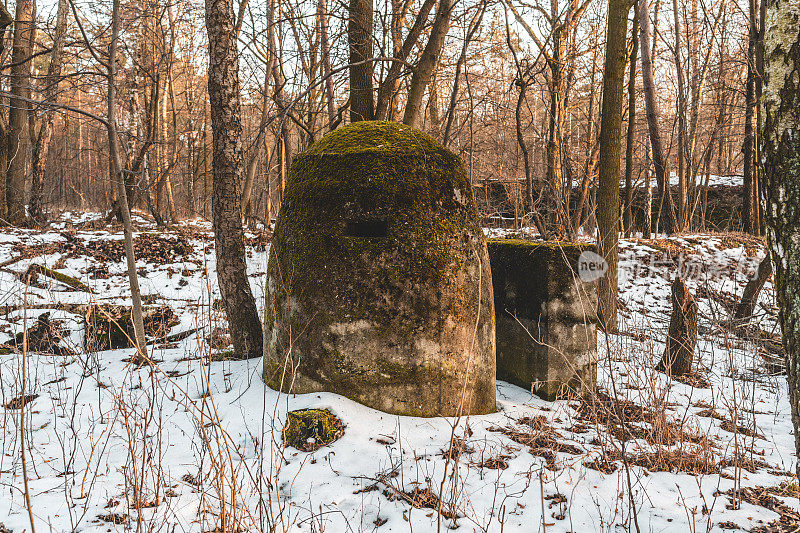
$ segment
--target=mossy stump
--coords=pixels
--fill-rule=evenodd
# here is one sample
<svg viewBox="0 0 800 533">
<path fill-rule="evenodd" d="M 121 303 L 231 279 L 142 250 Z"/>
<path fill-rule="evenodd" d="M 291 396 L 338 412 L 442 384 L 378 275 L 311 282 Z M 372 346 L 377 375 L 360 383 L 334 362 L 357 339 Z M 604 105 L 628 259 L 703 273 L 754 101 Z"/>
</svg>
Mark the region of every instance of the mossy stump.
<svg viewBox="0 0 800 533">
<path fill-rule="evenodd" d="M 351 124 L 327 135 L 293 160 L 275 230 L 268 266 L 264 358 L 264 379 L 272 388 L 299 393 L 330 391 L 388 413 L 419 416 L 447 416 L 488 413 L 495 410 L 495 361 L 492 283 L 485 241 L 479 222 L 472 188 L 459 158 L 427 135 L 402 124 L 373 121 Z"/>
<path fill-rule="evenodd" d="M 301 409 L 287 413 L 287 420 L 282 432 L 282 436 L 284 444 L 306 452 L 314 451 L 322 447 L 329 445 L 340 438 L 344 433 L 344 426 L 341 420 L 329 411 L 320 409 Z"/>
<path fill-rule="evenodd" d="M 578 261 L 582 253 L 596 251 L 595 245 L 555 241 L 549 242 L 492 239 L 488 241 L 496 311 L 497 377 L 530 390 L 545 399 L 552 400 L 564 395 L 571 390 L 581 393 L 593 389 L 596 382 L 596 337 L 597 281 L 583 281 L 579 275 Z"/>
</svg>

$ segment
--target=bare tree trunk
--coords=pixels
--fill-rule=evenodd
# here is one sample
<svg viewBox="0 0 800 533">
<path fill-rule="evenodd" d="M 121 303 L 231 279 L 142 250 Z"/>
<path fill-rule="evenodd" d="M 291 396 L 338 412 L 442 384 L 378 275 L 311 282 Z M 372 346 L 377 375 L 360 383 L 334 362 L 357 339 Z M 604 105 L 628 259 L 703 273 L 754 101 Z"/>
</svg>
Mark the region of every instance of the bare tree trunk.
<svg viewBox="0 0 800 533">
<path fill-rule="evenodd" d="M 264 84 L 262 92 L 261 120 L 257 134 L 249 155 L 246 167 L 244 186 L 242 188 L 242 212 L 243 216 L 247 213 L 250 205 L 252 191 L 255 181 L 255 176 L 258 166 L 258 162 L 261 156 L 268 123 L 269 80 L 272 76 L 272 70 L 274 63 L 274 54 L 271 54 L 270 58 L 266 66 Z"/>
<path fill-rule="evenodd" d="M 597 163 L 598 144 L 595 140 L 595 103 L 597 99 L 596 78 L 597 71 L 596 67 L 597 59 L 597 52 L 596 48 L 593 52 L 591 72 L 590 78 L 589 99 L 587 111 L 586 158 L 584 169 L 584 174 L 580 188 L 578 200 L 573 215 L 572 225 L 574 234 L 577 234 L 585 219 L 584 213 L 589 195 L 589 190 L 592 179 Z"/>
<path fill-rule="evenodd" d="M 379 86 L 376 105 L 375 118 L 382 120 L 395 120 L 397 116 L 396 94 L 398 90 L 404 64 L 412 50 L 416 47 L 419 38 L 427 24 L 427 18 L 437 0 L 424 0 L 415 19 L 403 41 L 402 36 L 402 28 L 405 24 L 405 16 L 410 4 L 403 0 L 392 0 L 392 14 L 391 31 L 394 50 L 393 58 L 398 60 L 390 64 L 384 80 Z"/>
<path fill-rule="evenodd" d="M 650 167 L 651 166 L 650 147 L 649 142 L 646 146 L 645 169 L 645 196 L 644 219 L 644 224 L 643 237 L 649 239 L 652 233 L 652 208 L 653 198 Z"/>
<path fill-rule="evenodd" d="M 438 5 L 430 35 L 411 80 L 403 121 L 404 123 L 416 128 L 422 116 L 422 102 L 424 94 L 434 75 L 450 25 L 453 7 L 452 0 L 440 0 Z"/>
<path fill-rule="evenodd" d="M 333 82 L 331 74 L 330 49 L 328 31 L 328 16 L 326 4 L 326 0 L 318 0 L 318 11 L 320 38 L 320 49 L 322 64 L 322 73 L 325 78 L 325 83 L 326 107 L 328 115 L 328 131 L 333 131 L 337 125 L 337 120 Z"/>
<path fill-rule="evenodd" d="M 280 61 L 277 61 L 273 68 L 273 80 L 276 87 L 275 94 L 275 100 L 281 113 L 281 119 L 280 134 L 277 140 L 278 145 L 279 163 L 277 191 L 277 201 L 275 205 L 276 214 L 282 204 L 283 197 L 283 193 L 287 177 L 287 169 L 292 157 L 289 143 L 291 134 L 289 126 L 289 118 L 285 114 L 288 107 L 286 96 L 283 88 L 285 84 L 285 79 L 281 70 Z"/>
<path fill-rule="evenodd" d="M 619 192 L 622 116 L 624 96 L 624 80 L 627 46 L 627 20 L 630 3 L 626 0 L 609 0 L 601 118 L 599 137 L 599 181 L 597 195 L 598 250 L 607 264 L 607 272 L 599 281 L 598 315 L 602 326 L 606 332 L 615 330 L 617 326 L 617 284 L 618 246 L 620 218 L 619 203 Z"/>
<path fill-rule="evenodd" d="M 766 18 L 766 0 L 757 0 L 759 11 L 758 37 L 756 43 L 755 62 L 756 66 L 755 89 L 756 113 L 755 150 L 755 161 L 762 162 L 762 145 L 761 132 L 758 125 L 762 124 L 763 119 L 761 102 L 763 93 L 764 77 L 764 46 Z M 764 220 L 761 203 L 763 183 L 763 168 L 760 164 L 755 167 L 756 174 L 753 183 L 753 204 L 754 208 L 752 216 L 753 222 L 753 234 L 759 236 L 763 234 L 764 228 Z"/>
<path fill-rule="evenodd" d="M 120 0 L 113 0 L 112 23 L 112 36 L 109 48 L 109 57 L 107 67 L 107 126 L 109 147 L 112 165 L 113 177 L 117 191 L 119 208 L 123 224 L 124 238 L 124 243 L 132 303 L 132 312 L 136 347 L 144 356 L 146 348 L 141 299 L 133 240 L 132 224 L 125 183 L 123 176 L 124 170 L 120 157 L 116 121 L 116 83 L 115 79 L 120 18 Z"/>
<path fill-rule="evenodd" d="M 655 369 L 674 376 L 681 376 L 691 373 L 697 339 L 697 321 L 698 305 L 681 278 L 677 277 L 672 285 L 671 299 L 672 305 L 672 314 L 667 337 L 665 353 Z"/>
<path fill-rule="evenodd" d="M 9 126 L 4 117 L 0 116 L 0 223 L 4 224 L 7 219 L 7 204 L 6 200 L 8 165 L 9 135 Z M 6 29 L 13 24 L 14 19 L 3 3 L 0 3 L 0 55 L 1 57 L 5 49 L 6 41 Z"/>
<path fill-rule="evenodd" d="M 742 149 L 743 159 L 743 175 L 742 222 L 742 230 L 747 233 L 754 233 L 755 226 L 754 222 L 755 204 L 757 200 L 754 194 L 754 186 L 756 171 L 754 156 L 755 141 L 754 124 L 754 116 L 756 104 L 755 95 L 755 80 L 756 70 L 755 66 L 757 33 L 756 24 L 756 0 L 749 0 L 749 11 L 746 88 L 745 93 L 745 113 L 744 136 Z"/>
<path fill-rule="evenodd" d="M 673 0 L 673 9 L 675 42 L 673 50 L 677 76 L 677 89 L 678 141 L 677 145 L 678 167 L 678 205 L 677 231 L 683 231 L 686 227 L 688 206 L 685 153 L 686 139 L 686 103 L 684 67 L 681 53 L 682 47 L 680 38 L 681 32 L 678 4 L 678 0 Z M 667 176 L 667 187 L 669 187 L 669 176 Z"/>
<path fill-rule="evenodd" d="M 162 128 L 164 143 L 164 154 L 166 155 L 167 146 L 170 146 L 168 162 L 165 156 L 164 184 L 166 191 L 166 198 L 169 217 L 173 224 L 179 220 L 174 200 L 172 182 L 173 171 L 177 164 L 177 116 L 175 102 L 175 90 L 173 80 L 174 76 L 173 67 L 175 60 L 175 46 L 176 42 L 175 27 L 175 21 L 172 3 L 168 3 L 167 7 L 170 41 L 167 49 L 166 90 L 163 113 Z M 167 133 L 167 108 L 166 103 L 169 99 L 172 131 L 171 139 Z"/>
<path fill-rule="evenodd" d="M 29 203 L 29 213 L 34 222 L 41 224 L 46 220 L 42 205 L 42 192 L 44 180 L 44 172 L 52 130 L 52 125 L 55 114 L 54 109 L 45 107 L 38 130 L 35 134 L 32 155 L 32 180 L 31 195 Z M 59 0 L 58 5 L 55 33 L 49 60 L 48 71 L 44 81 L 45 87 L 42 101 L 48 103 L 56 101 L 62 68 L 62 61 L 68 18 L 68 0 Z"/>
<path fill-rule="evenodd" d="M 370 60 L 373 56 L 372 30 L 373 26 L 373 0 L 350 0 L 349 9 L 348 32 L 348 38 L 350 53 L 350 114 L 351 122 L 374 119 L 373 71 L 374 63 Z"/>
<path fill-rule="evenodd" d="M 800 3 L 783 0 L 766 0 L 764 51 L 764 91 L 762 101 L 762 134 L 764 211 L 769 246 L 775 274 L 775 286 L 779 309 L 783 348 L 786 354 L 788 387 L 796 450 L 800 456 L 800 320 L 800 239 L 800 211 L 796 200 L 800 195 L 800 136 L 796 133 L 800 120 L 800 89 L 796 76 L 800 68 Z M 795 468 L 800 474 L 800 461 Z"/>
<path fill-rule="evenodd" d="M 241 220 L 241 210 L 239 186 L 242 177 L 241 114 L 238 69 L 238 56 L 231 0 L 206 0 L 206 24 L 209 46 L 208 90 L 211 106 L 213 149 L 213 179 L 212 206 L 217 262 L 217 276 L 236 356 L 240 358 L 259 357 L 262 351 L 262 330 L 246 270 L 244 236 Z"/>
<path fill-rule="evenodd" d="M 633 234 L 633 192 L 632 181 L 635 127 L 636 107 L 636 78 L 639 24 L 638 12 L 634 12 L 633 25 L 631 35 L 631 48 L 629 64 L 628 107 L 628 123 L 626 141 L 625 192 L 624 220 L 625 220 L 624 228 L 626 237 Z"/>
<path fill-rule="evenodd" d="M 661 214 L 659 222 L 663 231 L 669 234 L 673 232 L 677 224 L 675 217 L 675 212 L 669 185 L 669 178 L 660 129 L 658 122 L 659 113 L 655 89 L 651 43 L 649 0 L 639 0 L 640 45 L 642 70 L 643 90 L 645 98 L 646 112 L 654 170 L 659 193 L 661 206 L 658 210 Z"/>
<path fill-rule="evenodd" d="M 549 110 L 548 133 L 546 156 L 546 165 L 547 181 L 549 189 L 548 194 L 550 201 L 550 223 L 559 235 L 565 231 L 561 214 L 563 210 L 563 199 L 561 194 L 563 185 L 562 166 L 563 161 L 561 141 L 565 108 L 565 97 L 566 89 L 562 81 L 562 74 L 564 50 L 563 40 L 564 30 L 563 26 L 559 24 L 553 29 L 553 53 L 551 58 L 547 61 L 550 72 L 550 77 L 548 85 L 550 106 Z M 556 18 L 558 5 L 557 0 L 551 0 L 551 16 Z"/>
<path fill-rule="evenodd" d="M 35 3 L 31 0 L 17 0 L 12 49 L 12 60 L 10 90 L 18 99 L 12 97 L 9 102 L 9 134 L 8 165 L 6 185 L 7 221 L 15 225 L 22 225 L 26 223 L 25 198 L 27 152 L 29 143 L 29 122 L 31 87 L 31 56 L 33 51 L 35 26 L 34 21 Z"/>
</svg>

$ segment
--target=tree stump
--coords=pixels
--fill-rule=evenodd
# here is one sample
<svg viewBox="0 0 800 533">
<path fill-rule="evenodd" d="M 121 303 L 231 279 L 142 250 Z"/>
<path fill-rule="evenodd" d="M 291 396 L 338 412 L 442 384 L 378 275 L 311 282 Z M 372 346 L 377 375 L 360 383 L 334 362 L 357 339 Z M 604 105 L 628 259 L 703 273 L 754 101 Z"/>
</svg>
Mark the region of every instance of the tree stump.
<svg viewBox="0 0 800 533">
<path fill-rule="evenodd" d="M 758 267 L 756 276 L 749 280 L 745 288 L 741 301 L 736 309 L 734 318 L 740 323 L 746 323 L 753 315 L 760 294 L 766 282 L 773 273 L 771 260 L 768 253 L 760 263 Z"/>
<path fill-rule="evenodd" d="M 671 298 L 673 309 L 671 317 L 664 355 L 656 367 L 656 370 L 675 376 L 682 376 L 691 373 L 695 349 L 697 342 L 697 325 L 698 305 L 686 286 L 684 281 L 679 277 L 673 282 Z"/>
</svg>

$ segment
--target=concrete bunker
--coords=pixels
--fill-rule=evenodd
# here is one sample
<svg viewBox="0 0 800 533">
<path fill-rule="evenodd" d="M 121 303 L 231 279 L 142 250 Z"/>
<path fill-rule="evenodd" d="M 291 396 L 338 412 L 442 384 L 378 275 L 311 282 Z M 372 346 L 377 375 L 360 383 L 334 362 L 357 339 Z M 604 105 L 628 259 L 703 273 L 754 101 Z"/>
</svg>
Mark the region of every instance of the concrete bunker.
<svg viewBox="0 0 800 533">
<path fill-rule="evenodd" d="M 357 122 L 328 134 L 295 159 L 291 167 L 275 229 L 268 267 L 264 346 L 264 379 L 272 388 L 299 393 L 329 391 L 389 413 L 422 416 L 446 416 L 489 413 L 495 410 L 495 340 L 492 283 L 489 260 L 472 189 L 460 159 L 426 134 L 395 122 Z"/>
<path fill-rule="evenodd" d="M 553 400 L 570 390 L 582 393 L 591 391 L 596 383 L 596 358 L 597 336 L 596 331 L 597 281 L 589 278 L 587 282 L 581 279 L 579 262 L 582 252 L 595 252 L 595 245 L 561 242 L 533 242 L 518 240 L 489 239 L 488 245 L 493 282 L 496 322 L 497 378 L 531 390 L 544 399 Z"/>
</svg>

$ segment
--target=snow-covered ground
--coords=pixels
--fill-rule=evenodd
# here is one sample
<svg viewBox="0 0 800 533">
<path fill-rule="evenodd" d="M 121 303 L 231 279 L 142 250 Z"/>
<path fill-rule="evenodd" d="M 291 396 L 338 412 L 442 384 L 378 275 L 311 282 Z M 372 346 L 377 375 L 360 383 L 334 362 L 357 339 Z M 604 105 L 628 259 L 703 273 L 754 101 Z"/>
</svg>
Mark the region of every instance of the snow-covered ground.
<svg viewBox="0 0 800 533">
<path fill-rule="evenodd" d="M 720 175 L 710 174 L 708 177 L 708 186 L 741 186 L 743 183 L 743 176 L 734 174 L 728 175 Z M 670 185 L 679 185 L 679 178 L 676 172 L 672 172 L 670 175 Z M 706 175 L 702 174 L 697 176 L 697 183 L 700 185 L 705 185 Z"/>
<path fill-rule="evenodd" d="M 0 531 L 31 531 L 27 492 L 36 531 L 392 531 L 599 531 L 699 531 L 764 526 L 780 515 L 759 505 L 753 491 L 742 490 L 741 503 L 724 494 L 733 488 L 774 487 L 791 480 L 795 459 L 786 381 L 752 343 L 725 329 L 728 303 L 737 299 L 764 250 L 760 242 L 741 236 L 688 236 L 654 241 L 622 240 L 620 335 L 600 336 L 599 385 L 606 400 L 594 408 L 576 401 L 545 402 L 518 387 L 498 381 L 496 414 L 455 419 L 426 419 L 386 415 L 334 394 L 280 395 L 262 385 L 260 360 L 213 361 L 207 337 L 212 329 L 224 325 L 213 303 L 217 298 L 213 245 L 207 224 L 187 223 L 179 229 L 187 246 L 140 262 L 142 292 L 148 302 L 170 305 L 180 320 L 169 333 L 195 332 L 182 340 L 151 346 L 154 367 L 129 364 L 132 348 L 86 353 L 83 347 L 83 318 L 69 305 L 55 311 L 52 304 L 125 303 L 128 286 L 121 258 L 104 265 L 105 245 L 121 237 L 104 231 L 74 230 L 66 219 L 57 231 L 6 230 L 0 237 L 0 264 L 23 253 L 31 256 L 0 269 L 0 342 L 6 342 L 46 311 L 69 331 L 66 343 L 77 355 L 0 354 L 0 439 Z M 669 282 L 680 269 L 700 302 L 700 373 L 708 382 L 706 389 L 672 381 L 652 369 L 662 353 L 669 314 Z M 307 453 L 280 444 L 287 411 L 309 407 L 329 409 L 345 423 L 344 435 L 331 445 Z M 248 264 L 252 289 L 261 303 L 268 246 L 264 235 L 248 234 Z M 75 276 L 92 288 L 93 296 L 40 276 L 36 286 L 27 286 L 17 277 L 33 262 Z M 762 331 L 776 332 L 773 288 L 768 282 L 757 311 Z M 797 507 L 796 488 L 767 497 L 786 505 L 785 513 Z M 14 408 L 21 394 L 39 395 L 22 410 Z M 176 233 L 159 235 L 139 219 L 151 239 L 176 239 Z"/>
</svg>

